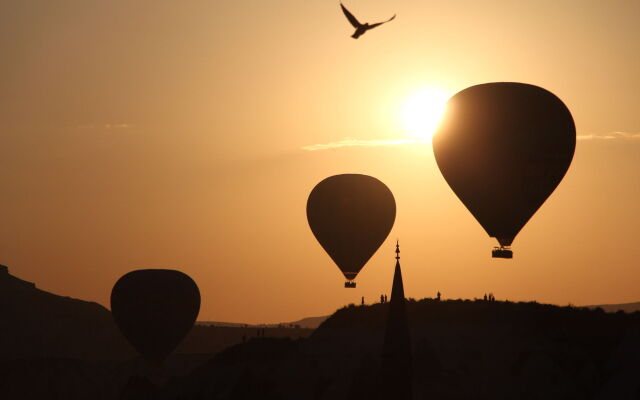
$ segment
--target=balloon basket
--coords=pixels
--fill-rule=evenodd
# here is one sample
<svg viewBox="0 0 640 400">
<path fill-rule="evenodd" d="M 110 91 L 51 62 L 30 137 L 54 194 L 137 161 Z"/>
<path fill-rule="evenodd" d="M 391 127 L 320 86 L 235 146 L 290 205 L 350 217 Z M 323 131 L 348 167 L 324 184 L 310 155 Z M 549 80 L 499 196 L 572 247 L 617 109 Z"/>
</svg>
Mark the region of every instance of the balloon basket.
<svg viewBox="0 0 640 400">
<path fill-rule="evenodd" d="M 513 253 L 510 249 L 500 248 L 494 248 L 492 251 L 492 258 L 500 258 L 509 259 L 513 258 Z"/>
<path fill-rule="evenodd" d="M 348 281 L 346 283 L 345 281 L 344 287 L 347 288 L 356 288 L 356 282 Z"/>
</svg>

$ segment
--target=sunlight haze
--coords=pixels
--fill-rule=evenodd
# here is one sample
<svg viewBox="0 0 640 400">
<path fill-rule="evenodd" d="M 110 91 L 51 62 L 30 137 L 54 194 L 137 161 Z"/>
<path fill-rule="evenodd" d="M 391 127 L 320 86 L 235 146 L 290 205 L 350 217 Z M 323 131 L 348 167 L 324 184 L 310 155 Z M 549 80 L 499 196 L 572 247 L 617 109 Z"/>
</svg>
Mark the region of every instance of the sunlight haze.
<svg viewBox="0 0 640 400">
<path fill-rule="evenodd" d="M 47 291 L 108 305 L 112 285 L 128 270 L 144 268 L 177 268 L 198 283 L 202 299 L 199 320 L 253 323 L 293 321 L 304 317 L 326 315 L 345 304 L 376 301 L 382 293 L 390 293 L 396 238 L 400 243 L 406 297 L 478 298 L 491 291 L 498 299 L 529 300 L 566 305 L 629 303 L 639 301 L 640 188 L 640 38 L 638 1 L 417 1 L 352 0 L 345 4 L 364 20 L 378 21 L 397 13 L 396 19 L 355 39 L 337 1 L 245 0 L 230 2 L 204 0 L 168 1 L 31 0 L 0 2 L 0 48 L 4 62 L 0 63 L 0 264 L 8 264 L 11 273 Z M 578 137 L 574 159 L 563 181 L 514 240 L 512 261 L 491 259 L 492 240 L 446 184 L 434 160 L 430 137 L 448 97 L 471 85 L 496 81 L 525 82 L 543 87 L 558 96 L 572 112 Z M 357 289 L 344 289 L 343 276 L 310 232 L 304 211 L 312 187 L 328 176 L 345 173 L 368 174 L 384 182 L 394 194 L 398 210 L 393 231 L 357 277 Z"/>
<path fill-rule="evenodd" d="M 447 93 L 440 89 L 427 87 L 419 90 L 409 95 L 404 104 L 402 110 L 402 118 L 404 125 L 410 136 L 429 141 L 437 129 L 441 121 L 446 110 L 446 103 L 453 93 Z"/>
</svg>

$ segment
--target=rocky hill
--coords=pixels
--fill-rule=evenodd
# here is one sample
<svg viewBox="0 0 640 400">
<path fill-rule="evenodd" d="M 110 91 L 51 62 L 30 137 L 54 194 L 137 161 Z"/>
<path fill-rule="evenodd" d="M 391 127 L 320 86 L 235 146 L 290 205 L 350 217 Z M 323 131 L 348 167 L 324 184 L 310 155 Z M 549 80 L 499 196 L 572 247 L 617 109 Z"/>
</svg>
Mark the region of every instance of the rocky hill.
<svg viewBox="0 0 640 400">
<path fill-rule="evenodd" d="M 38 289 L 34 283 L 28 282 L 11 275 L 7 267 L 0 264 L 0 361 L 4 360 L 35 357 L 40 358 L 52 357 L 95 361 L 106 360 L 127 360 L 136 356 L 135 352 L 118 331 L 109 310 L 96 303 L 57 295 Z M 271 337 L 285 337 L 296 338 L 309 336 L 313 330 L 295 323 L 259 326 L 248 326 L 242 323 L 231 326 L 212 324 L 197 324 L 176 350 L 177 354 L 189 354 L 212 355 L 227 347 L 237 344 L 259 335 Z M 317 323 L 327 317 L 308 318 L 310 324 Z"/>
<path fill-rule="evenodd" d="M 38 289 L 34 284 L 10 275 L 7 266 L 0 266 L 0 360 L 36 357 L 44 357 L 73 358 L 95 360 L 123 359 L 134 355 L 133 350 L 118 332 L 109 310 L 99 304 L 57 295 Z"/>
<path fill-rule="evenodd" d="M 0 400 L 36 400 L 52 398 L 70 400 L 106 400 L 119 398 L 123 387 L 131 377 L 150 376 L 158 383 L 186 375 L 225 348 L 248 341 L 253 337 L 306 337 L 313 331 L 309 329 L 287 327 L 263 328 L 240 328 L 209 326 L 196 326 L 161 369 L 153 368 L 141 361 L 117 329 L 110 311 L 99 304 L 57 295 L 38 289 L 34 283 L 28 282 L 11 275 L 7 267 L 0 265 Z"/>
</svg>

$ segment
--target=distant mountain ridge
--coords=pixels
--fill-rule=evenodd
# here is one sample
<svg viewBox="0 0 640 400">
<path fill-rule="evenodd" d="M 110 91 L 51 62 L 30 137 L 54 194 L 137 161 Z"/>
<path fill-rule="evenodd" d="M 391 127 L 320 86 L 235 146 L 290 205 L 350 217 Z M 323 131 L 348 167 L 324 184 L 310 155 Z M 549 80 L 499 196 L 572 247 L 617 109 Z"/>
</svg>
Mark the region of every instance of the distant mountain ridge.
<svg viewBox="0 0 640 400">
<path fill-rule="evenodd" d="M 640 302 L 636 302 L 632 303 L 612 304 L 599 305 L 595 305 L 583 306 L 590 309 L 600 308 L 607 312 L 612 312 L 623 311 L 627 313 L 631 313 L 635 312 L 640 311 Z"/>
<path fill-rule="evenodd" d="M 310 317 L 304 318 L 300 320 L 292 322 L 288 322 L 268 324 L 250 324 L 229 322 L 209 321 L 197 321 L 195 325 L 208 326 L 231 327 L 240 327 L 261 328 L 259 327 L 297 326 L 308 329 L 316 329 L 332 315 L 324 315 L 326 316 Z M 600 305 L 594 305 L 580 306 L 591 309 L 600 308 L 607 312 L 612 312 L 623 311 L 629 313 L 640 311 L 640 302 L 635 302 L 633 303 L 610 304 Z"/>
<path fill-rule="evenodd" d="M 210 321 L 197 321 L 195 325 L 208 326 L 231 327 L 243 327 L 260 328 L 264 327 L 268 328 L 296 326 L 301 328 L 310 329 L 315 329 L 321 325 L 324 321 L 330 317 L 330 314 L 325 316 L 311 317 L 304 318 L 300 320 L 292 322 L 287 322 L 267 324 L 250 324 L 226 322 Z"/>
</svg>

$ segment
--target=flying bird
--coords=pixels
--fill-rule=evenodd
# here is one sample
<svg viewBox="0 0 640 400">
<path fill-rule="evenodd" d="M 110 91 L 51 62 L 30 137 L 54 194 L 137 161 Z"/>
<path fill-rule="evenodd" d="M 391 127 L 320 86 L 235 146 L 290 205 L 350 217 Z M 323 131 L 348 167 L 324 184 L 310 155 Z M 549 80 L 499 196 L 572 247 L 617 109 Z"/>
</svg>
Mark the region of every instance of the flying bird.
<svg viewBox="0 0 640 400">
<path fill-rule="evenodd" d="M 368 23 L 361 24 L 355 17 L 352 13 L 347 10 L 341 2 L 340 4 L 343 12 L 351 24 L 356 30 L 351 37 L 355 39 L 359 38 L 362 35 L 367 31 L 381 25 L 394 19 L 396 15 L 385 21 L 369 25 Z"/>
</svg>

